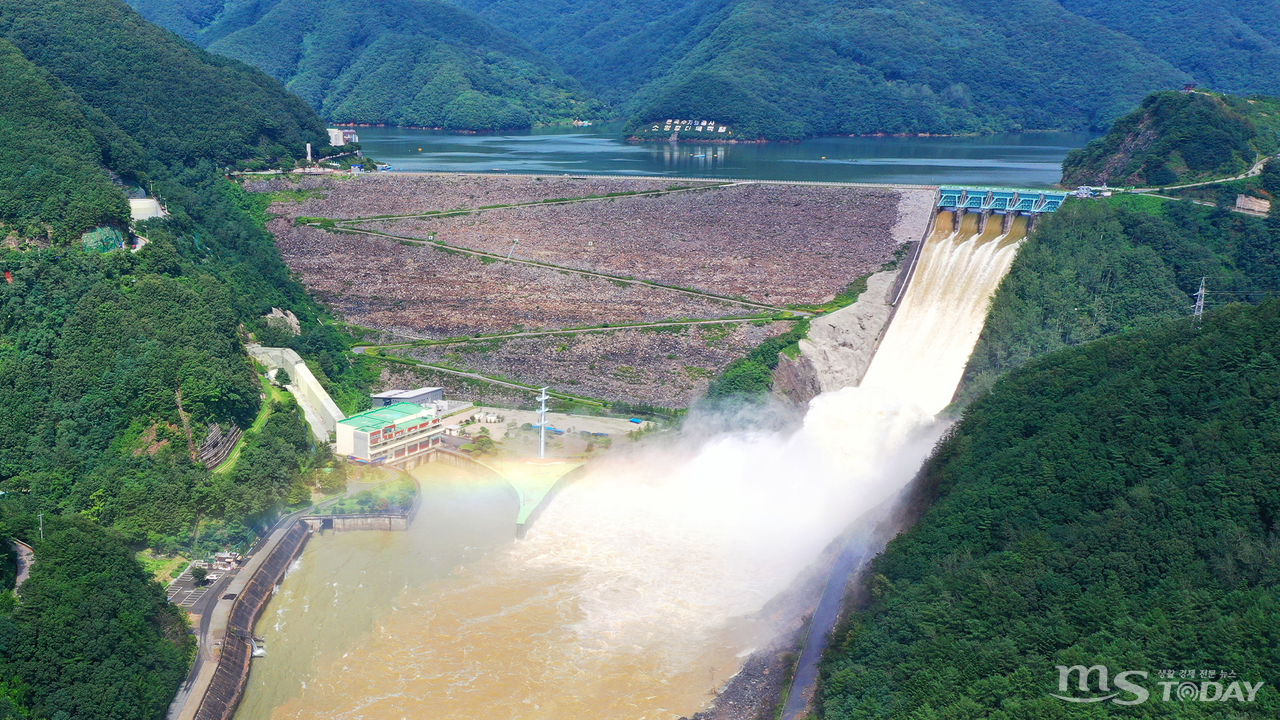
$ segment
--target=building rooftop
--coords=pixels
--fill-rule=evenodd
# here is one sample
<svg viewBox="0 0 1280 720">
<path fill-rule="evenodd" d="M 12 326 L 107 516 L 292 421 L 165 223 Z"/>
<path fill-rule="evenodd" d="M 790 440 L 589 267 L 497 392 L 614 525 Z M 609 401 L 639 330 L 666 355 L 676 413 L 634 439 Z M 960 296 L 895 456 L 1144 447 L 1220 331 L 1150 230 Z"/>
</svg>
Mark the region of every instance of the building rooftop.
<svg viewBox="0 0 1280 720">
<path fill-rule="evenodd" d="M 364 432 L 371 432 L 416 416 L 424 411 L 424 407 L 416 404 L 400 402 L 389 406 L 371 409 L 341 420 L 339 424 L 350 426 Z"/>
<path fill-rule="evenodd" d="M 372 398 L 385 399 L 393 399 L 399 397 L 413 397 L 430 392 L 438 391 L 444 389 L 441 387 L 422 387 L 411 390 L 406 390 L 394 389 L 371 395 Z"/>
</svg>

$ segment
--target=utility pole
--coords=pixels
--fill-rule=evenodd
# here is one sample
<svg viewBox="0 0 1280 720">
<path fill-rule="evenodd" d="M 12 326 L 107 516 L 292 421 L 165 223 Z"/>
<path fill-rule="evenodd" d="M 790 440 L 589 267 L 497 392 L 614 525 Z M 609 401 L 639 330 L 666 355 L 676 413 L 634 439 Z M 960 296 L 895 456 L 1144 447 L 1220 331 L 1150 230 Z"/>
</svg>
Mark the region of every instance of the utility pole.
<svg viewBox="0 0 1280 720">
<path fill-rule="evenodd" d="M 545 448 L 546 414 L 547 412 L 546 401 L 551 398 L 547 395 L 547 387 L 541 389 L 541 395 L 537 398 L 541 403 L 539 412 L 540 424 L 540 432 L 539 459 L 545 458 Z"/>
<path fill-rule="evenodd" d="M 40 530 L 39 529 L 41 541 L 44 539 L 43 534 L 43 513 L 38 513 L 38 518 L 39 516 Z"/>
<path fill-rule="evenodd" d="M 1196 301 L 1194 311 L 1194 324 L 1199 327 L 1204 309 L 1204 303 L 1206 292 L 1205 282 L 1207 278 L 1202 276 L 1201 282 L 1198 290 L 1195 294 Z"/>
</svg>

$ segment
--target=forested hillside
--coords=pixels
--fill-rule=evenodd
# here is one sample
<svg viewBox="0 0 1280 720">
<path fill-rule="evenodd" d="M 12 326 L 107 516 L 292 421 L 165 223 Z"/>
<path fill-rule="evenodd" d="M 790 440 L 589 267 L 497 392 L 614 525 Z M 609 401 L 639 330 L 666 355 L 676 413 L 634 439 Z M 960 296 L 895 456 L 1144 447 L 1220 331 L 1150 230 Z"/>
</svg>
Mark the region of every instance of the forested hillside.
<svg viewBox="0 0 1280 720">
<path fill-rule="evenodd" d="M 0 128 L 11 137 L 22 137 L 24 143 L 0 143 L 0 237 L 29 238 L 42 237 L 65 242 L 86 229 L 102 225 L 125 225 L 130 213 L 123 193 L 113 185 L 103 166 L 109 161 L 109 149 L 98 138 L 76 99 L 54 78 L 28 61 L 9 41 L 0 39 L 0 98 Z"/>
<path fill-rule="evenodd" d="M 1132 0 L 1125 2 L 1110 0 L 1061 0 L 1066 9 L 1135 39 L 1151 52 L 1193 76 L 1198 83 L 1221 92 L 1244 94 L 1261 93 L 1280 96 L 1280 0 Z"/>
<path fill-rule="evenodd" d="M 1138 109 L 1117 121 L 1106 136 L 1070 153 L 1063 163 L 1063 183 L 1068 186 L 1097 184 L 1159 186 L 1208 178 L 1232 176 L 1246 172 L 1258 158 L 1280 153 L 1280 98 L 1257 96 L 1246 98 L 1202 92 L 1160 92 L 1147 97 Z"/>
<path fill-rule="evenodd" d="M 0 599 L 0 717 L 18 720 L 45 718 L 74 718 L 86 720 L 151 720 L 162 717 L 179 682 L 184 678 L 195 646 L 184 611 L 167 602 L 163 589 L 144 572 L 121 540 L 87 519 L 44 517 L 42 539 L 38 517 L 6 512 L 0 522 L 0 538 L 18 537 L 33 546 L 37 559 L 15 605 L 10 576 Z"/>
<path fill-rule="evenodd" d="M 1213 311 L 1198 329 L 1187 318 L 1055 353 L 1009 374 L 967 413 L 922 472 L 923 486 L 935 501 L 915 527 L 892 541 L 867 574 L 868 601 L 833 638 L 822 669 L 823 717 L 829 720 L 860 718 L 1048 718 L 1093 717 L 1259 718 L 1280 716 L 1280 698 L 1270 686 L 1280 670 L 1280 552 L 1276 548 L 1280 439 L 1280 300 L 1259 307 L 1233 306 Z M 1127 709 L 1107 703 L 1072 707 L 1048 695 L 1059 691 L 1057 664 L 1147 671 L 1148 702 Z M 1267 683 L 1252 703 L 1162 701 L 1160 671 L 1211 670 L 1224 687 L 1233 679 Z"/>
<path fill-rule="evenodd" d="M 304 152 L 303 143 L 327 144 L 319 116 L 277 81 L 238 61 L 216 57 L 145 21 L 120 0 L 0 2 L 0 125 L 6 136 L 0 155 L 0 215 L 4 238 L 0 261 L 0 487 L 3 492 L 0 544 L 16 536 L 34 545 L 38 560 L 18 595 L 0 595 L 0 718 L 160 718 L 187 669 L 191 644 L 185 620 L 132 556 L 140 548 L 185 549 L 192 556 L 252 540 L 315 467 L 327 461 L 327 446 L 315 447 L 296 405 L 289 401 L 269 403 L 242 342 L 250 330 L 299 350 L 340 400 L 359 395 L 360 376 L 343 358 L 344 345 L 282 263 L 255 204 L 221 175 L 226 164 L 291 166 Z M 215 474 L 194 460 L 194 451 L 214 423 L 248 429 L 239 456 L 248 460 Z M 155 189 L 164 199 L 170 216 L 130 226 L 125 197 L 126 186 Z M 105 225 L 124 236 L 146 236 L 141 250 L 82 242 L 81 232 Z M 260 319 L 272 306 L 292 310 L 302 321 L 301 335 L 273 332 Z M 36 513 L 44 514 L 45 538 L 39 538 Z"/>
<path fill-rule="evenodd" d="M 331 121 L 376 122 L 472 129 L 609 116 L 639 122 L 675 117 L 712 119 L 738 127 L 739 135 L 784 138 L 823 134 L 900 133 L 966 133 L 1009 130 L 1105 128 L 1149 93 L 1195 81 L 1232 92 L 1276 92 L 1280 53 L 1271 0 L 1254 9 L 1224 0 L 1123 0 L 1104 4 L 1087 1 L 857 0 L 778 2 L 774 0 L 675 0 L 655 6 L 609 0 L 452 0 L 464 13 L 438 0 L 283 0 L 271 3 L 241 3 L 224 0 L 131 0 L 146 16 L 218 52 L 246 60 L 284 80 Z"/>
<path fill-rule="evenodd" d="M 565 123 L 578 118 L 601 116 L 602 109 L 576 82 L 513 35 L 495 27 L 466 10 L 438 0 L 281 0 L 273 3 L 173 0 L 135 0 L 135 6 L 149 17 L 217 52 L 255 65 L 279 79 L 332 122 L 406 125 L 470 130 L 526 128 L 535 123 Z"/>
<path fill-rule="evenodd" d="M 323 144 L 323 126 L 312 110 L 296 97 L 280 91 L 279 84 L 254 69 L 236 61 L 206 53 L 156 27 L 118 0 L 44 0 L 34 3 L 17 0 L 0 0 L 0 35 L 16 45 L 30 61 L 54 75 L 146 149 L 153 159 L 168 165 L 193 163 L 200 159 L 228 165 L 246 157 L 298 157 L 304 142 Z"/>
<path fill-rule="evenodd" d="M 1163 320 L 1190 315 L 1201 278 L 1206 278 L 1210 308 L 1232 301 L 1255 302 L 1280 294 L 1280 223 L 1182 202 L 1142 198 L 1151 204 L 1142 211 L 1128 207 L 1128 198 L 1118 197 L 1111 202 L 1071 201 L 1043 222 L 1026 242 L 994 297 L 983 332 L 966 369 L 958 397 L 967 402 L 981 395 L 1004 373 L 1046 353 Z"/>
<path fill-rule="evenodd" d="M 222 164 L 241 160 L 289 165 L 302 154 L 304 139 L 323 145 L 323 124 L 305 104 L 261 72 L 238 62 L 212 56 L 152 25 L 118 0 L 0 4 L 0 33 L 42 60 L 27 64 L 11 49 L 6 71 L 33 78 L 22 90 L 43 102 L 42 120 L 17 127 L 11 146 L 30 149 L 55 136 L 75 141 L 57 148 L 78 162 L 79 174 L 61 173 L 47 198 L 24 219 L 26 228 L 67 222 L 57 198 L 96 198 L 98 193 L 122 205 L 122 191 L 104 182 L 107 170 L 162 193 L 171 217 L 147 221 L 139 231 L 150 240 L 140 252 L 82 252 L 78 233 L 105 219 L 122 225 L 119 204 L 109 217 L 90 216 L 58 233 L 52 246 L 0 254 L 7 281 L 0 285 L 0 484 L 21 507 L 48 512 L 83 512 L 124 532 L 132 542 L 173 545 L 193 541 L 196 521 L 205 517 L 202 536 L 210 542 L 245 540 L 250 525 L 286 496 L 305 465 L 314 463 L 295 406 L 283 406 L 260 433 L 285 438 L 295 449 L 279 454 L 285 465 L 261 464 L 256 472 L 213 475 L 192 461 L 191 447 L 200 443 L 209 424 L 249 426 L 261 412 L 260 389 L 237 328 L 266 331 L 260 318 L 274 306 L 293 310 L 304 322 L 301 336 L 280 337 L 315 362 L 316 371 L 338 394 L 351 367 L 342 359 L 343 343 L 319 319 L 323 312 L 290 277 L 265 229 L 239 190 L 220 176 Z M 9 176 L 29 176 L 33 163 L 63 162 L 58 151 L 45 155 L 14 152 L 0 169 Z M 13 245 L 31 239 L 15 230 Z"/>
<path fill-rule="evenodd" d="M 768 0 L 678 0 L 652 8 L 610 0 L 567 0 L 553 4 L 516 0 L 456 0 L 502 27 L 517 33 L 635 121 L 703 116 L 769 135 L 886 132 L 977 132 L 996 129 L 1105 127 L 1137 104 L 1148 92 L 1192 81 L 1211 84 L 1221 79 L 1203 69 L 1213 63 L 1233 70 L 1229 91 L 1268 92 L 1278 81 L 1267 65 L 1273 46 L 1258 33 L 1275 33 L 1266 12 L 1219 2 L 1222 12 L 1248 20 L 1257 30 L 1234 39 L 1211 32 L 1223 26 L 1203 18 L 1181 23 L 1193 3 L 1176 0 L 1125 0 L 1106 4 L 1025 0 L 1005 3 L 889 0 L 779 3 Z M 1220 52 L 1222 45 L 1231 45 L 1229 57 Z"/>
</svg>

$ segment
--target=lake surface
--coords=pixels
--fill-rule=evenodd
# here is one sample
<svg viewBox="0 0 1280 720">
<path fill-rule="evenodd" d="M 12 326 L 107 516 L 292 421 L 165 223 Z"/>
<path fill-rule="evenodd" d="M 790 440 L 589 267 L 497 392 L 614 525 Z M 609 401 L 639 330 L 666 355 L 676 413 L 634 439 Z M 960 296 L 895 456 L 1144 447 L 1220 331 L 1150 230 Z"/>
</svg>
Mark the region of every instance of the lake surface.
<svg viewBox="0 0 1280 720">
<path fill-rule="evenodd" d="M 1065 154 L 1099 136 L 1092 133 L 1015 133 L 976 137 L 828 137 L 789 143 L 717 145 L 625 142 L 620 131 L 602 128 L 545 128 L 523 133 L 463 135 L 430 130 L 359 127 L 362 148 L 371 158 L 391 164 L 396 171 L 437 172 L 631 175 L 914 184 L 972 184 L 1044 188 L 1058 182 Z"/>
</svg>

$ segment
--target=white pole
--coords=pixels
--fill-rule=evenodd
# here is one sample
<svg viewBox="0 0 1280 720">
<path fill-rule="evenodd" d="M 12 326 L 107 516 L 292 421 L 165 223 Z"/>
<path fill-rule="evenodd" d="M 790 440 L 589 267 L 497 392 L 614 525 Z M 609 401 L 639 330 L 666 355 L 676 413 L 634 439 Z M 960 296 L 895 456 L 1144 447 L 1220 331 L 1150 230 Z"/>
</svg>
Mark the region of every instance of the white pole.
<svg viewBox="0 0 1280 720">
<path fill-rule="evenodd" d="M 546 415 L 547 411 L 546 402 L 549 398 L 546 392 L 548 388 L 544 387 L 541 391 L 539 398 L 541 404 L 540 409 L 540 435 L 539 458 L 545 458 L 545 443 L 546 421 Z"/>
</svg>

